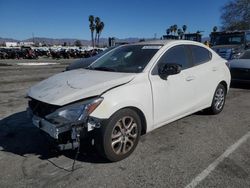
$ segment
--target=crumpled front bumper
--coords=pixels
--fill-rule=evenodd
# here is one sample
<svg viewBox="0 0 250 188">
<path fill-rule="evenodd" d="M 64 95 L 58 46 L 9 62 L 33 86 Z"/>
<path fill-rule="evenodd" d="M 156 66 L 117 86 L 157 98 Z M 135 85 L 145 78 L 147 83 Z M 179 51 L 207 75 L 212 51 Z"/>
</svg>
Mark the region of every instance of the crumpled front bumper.
<svg viewBox="0 0 250 188">
<path fill-rule="evenodd" d="M 69 125 L 56 125 L 51 123 L 43 118 L 37 116 L 33 114 L 31 110 L 28 107 L 27 112 L 29 117 L 31 117 L 33 125 L 34 125 L 51 136 L 52 138 L 57 139 L 59 138 L 59 134 L 72 130 L 72 125 L 68 124 Z"/>
</svg>

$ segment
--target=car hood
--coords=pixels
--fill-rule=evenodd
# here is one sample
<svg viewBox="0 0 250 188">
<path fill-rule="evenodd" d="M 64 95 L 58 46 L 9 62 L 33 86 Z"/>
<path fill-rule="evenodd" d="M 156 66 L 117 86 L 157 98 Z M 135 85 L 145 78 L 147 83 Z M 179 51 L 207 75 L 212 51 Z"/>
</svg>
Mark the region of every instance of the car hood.
<svg viewBox="0 0 250 188">
<path fill-rule="evenodd" d="M 245 68 L 250 69 L 250 59 L 236 59 L 229 61 L 230 68 Z"/>
<path fill-rule="evenodd" d="M 66 104 L 86 98 L 95 96 L 99 95 L 108 90 L 112 88 L 129 82 L 135 77 L 135 73 L 122 73 L 102 71 L 98 71 L 82 69 L 78 69 L 57 74 L 37 84 L 30 88 L 28 92 L 28 96 L 37 100 L 50 104 L 62 106 Z"/>
</svg>

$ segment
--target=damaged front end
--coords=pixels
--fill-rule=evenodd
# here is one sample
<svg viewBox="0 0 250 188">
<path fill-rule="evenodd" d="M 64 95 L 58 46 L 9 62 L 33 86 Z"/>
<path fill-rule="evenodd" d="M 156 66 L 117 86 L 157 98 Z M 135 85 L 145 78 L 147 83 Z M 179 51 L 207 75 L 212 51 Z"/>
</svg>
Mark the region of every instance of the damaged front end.
<svg viewBox="0 0 250 188">
<path fill-rule="evenodd" d="M 86 100 L 63 106 L 64 107 L 49 104 L 30 98 L 29 101 L 29 107 L 27 110 L 29 115 L 32 119 L 32 123 L 41 130 L 45 132 L 52 138 L 57 141 L 59 150 L 63 150 L 70 149 L 75 149 L 79 147 L 80 143 L 80 138 L 85 137 L 89 131 L 91 131 L 95 128 L 99 128 L 101 123 L 100 120 L 89 116 L 100 104 L 104 99 L 101 97 L 94 97 Z"/>
</svg>

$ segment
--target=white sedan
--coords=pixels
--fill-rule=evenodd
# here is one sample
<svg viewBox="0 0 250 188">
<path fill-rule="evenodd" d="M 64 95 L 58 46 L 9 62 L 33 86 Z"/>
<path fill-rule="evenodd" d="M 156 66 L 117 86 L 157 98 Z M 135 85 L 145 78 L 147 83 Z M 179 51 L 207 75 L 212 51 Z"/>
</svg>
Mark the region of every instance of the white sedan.
<svg viewBox="0 0 250 188">
<path fill-rule="evenodd" d="M 89 137 L 102 155 L 110 161 L 119 161 L 130 155 L 136 147 L 141 135 L 195 112 L 205 109 L 215 115 L 221 112 L 225 103 L 225 98 L 230 86 L 230 73 L 225 60 L 220 57 L 212 50 L 200 43 L 180 40 L 172 41 L 166 41 L 160 40 L 126 45 L 116 48 L 100 58 L 85 69 L 79 69 L 57 74 L 35 85 L 28 90 L 29 104 L 28 110 L 32 117 L 33 124 L 45 132 L 58 142 L 60 149 L 74 149 L 80 147 L 80 137 Z"/>
</svg>

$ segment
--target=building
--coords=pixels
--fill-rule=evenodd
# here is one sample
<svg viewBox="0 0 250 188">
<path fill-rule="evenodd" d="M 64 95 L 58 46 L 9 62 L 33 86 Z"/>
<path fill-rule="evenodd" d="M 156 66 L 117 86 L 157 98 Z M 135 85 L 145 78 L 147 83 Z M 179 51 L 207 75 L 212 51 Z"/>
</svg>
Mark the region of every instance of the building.
<svg viewBox="0 0 250 188">
<path fill-rule="evenodd" d="M 29 47 L 34 46 L 34 43 L 32 42 L 5 42 L 5 46 L 8 47 L 20 47 L 24 46 L 25 47 Z"/>
<path fill-rule="evenodd" d="M 18 47 L 18 43 L 16 42 L 5 42 L 5 46 L 8 47 Z"/>
</svg>

